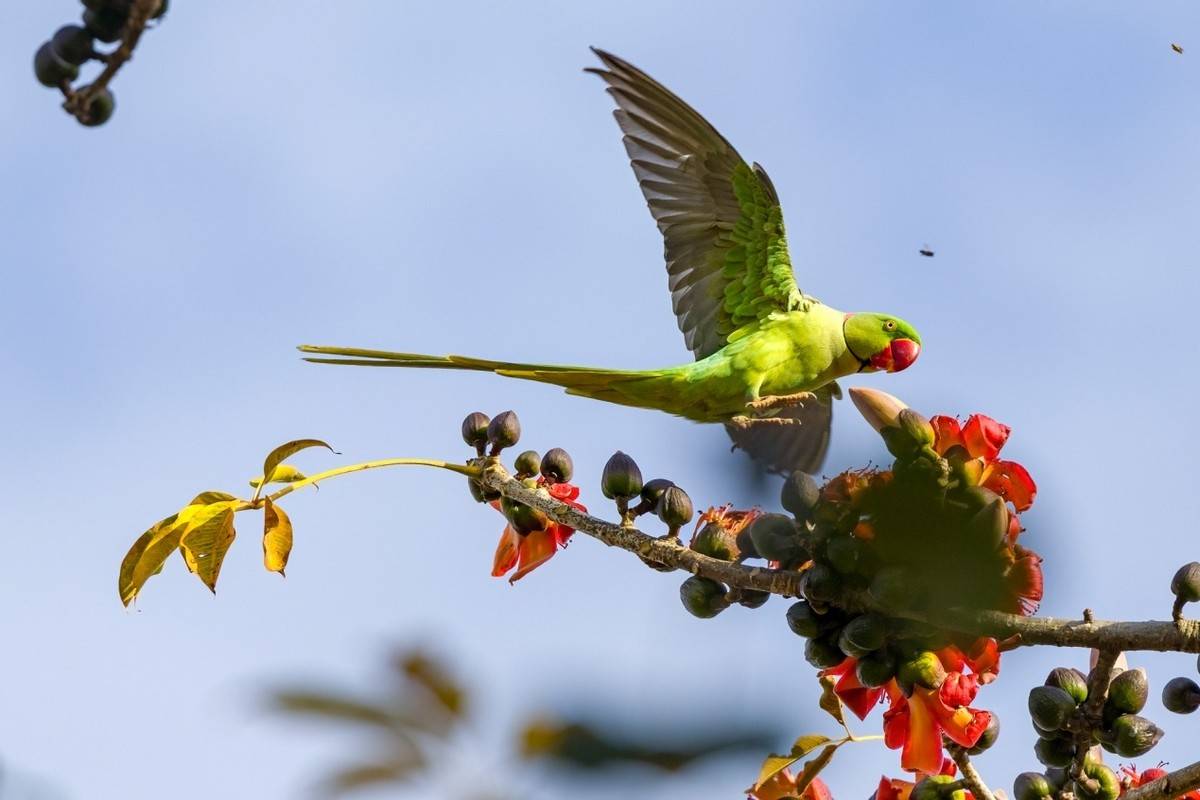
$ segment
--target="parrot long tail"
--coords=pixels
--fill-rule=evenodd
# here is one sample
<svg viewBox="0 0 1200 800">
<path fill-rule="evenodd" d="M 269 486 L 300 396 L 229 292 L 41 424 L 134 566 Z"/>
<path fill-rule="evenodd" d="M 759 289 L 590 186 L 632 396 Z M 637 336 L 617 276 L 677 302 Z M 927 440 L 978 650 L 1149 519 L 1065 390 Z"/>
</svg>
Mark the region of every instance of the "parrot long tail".
<svg viewBox="0 0 1200 800">
<path fill-rule="evenodd" d="M 565 388 L 567 393 L 624 405 L 658 409 L 685 416 L 693 416 L 676 407 L 680 398 L 674 389 L 685 367 L 642 371 L 614 370 L 575 366 L 550 365 L 500 361 L 455 355 L 440 356 L 350 348 L 303 345 L 297 349 L 310 355 L 303 360 L 313 363 L 360 366 L 466 370 L 490 372 L 503 376 L 552 384 Z"/>
</svg>

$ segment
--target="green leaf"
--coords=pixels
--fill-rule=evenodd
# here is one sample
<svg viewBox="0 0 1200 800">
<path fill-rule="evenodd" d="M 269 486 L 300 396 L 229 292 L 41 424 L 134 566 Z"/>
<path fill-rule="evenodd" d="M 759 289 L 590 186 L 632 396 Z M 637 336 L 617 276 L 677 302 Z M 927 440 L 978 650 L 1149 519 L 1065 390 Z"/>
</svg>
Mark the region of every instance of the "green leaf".
<svg viewBox="0 0 1200 800">
<path fill-rule="evenodd" d="M 771 754 L 764 761 L 753 789 L 757 790 L 779 773 L 817 748 L 831 741 L 829 737 L 817 734 L 801 735 L 793 744 L 791 751 L 788 755 Z M 835 750 L 839 745 L 835 744 L 830 746 Z"/>
<path fill-rule="evenodd" d="M 235 514 L 234 507 L 239 501 L 233 500 L 197 506 L 189 506 L 184 510 L 197 509 L 189 518 L 181 523 L 183 533 L 179 543 L 189 570 L 196 574 L 209 589 L 215 593 L 215 587 L 224 558 L 236 535 L 233 524 Z"/>
<path fill-rule="evenodd" d="M 285 512 L 267 497 L 264 506 L 264 532 L 263 539 L 264 563 L 267 570 L 284 575 L 286 567 L 293 543 L 293 529 L 289 518 Z"/>
<path fill-rule="evenodd" d="M 285 463 L 281 463 L 275 469 L 270 483 L 291 483 L 307 479 L 305 475 L 293 466 Z M 259 475 L 249 481 L 249 485 L 254 488 L 259 488 L 263 483 L 263 475 Z"/>
<path fill-rule="evenodd" d="M 270 452 L 265 460 L 263 469 L 264 483 L 272 483 L 276 469 L 283 461 L 296 453 L 308 448 L 319 447 L 324 447 L 332 452 L 337 453 L 331 446 L 322 440 L 310 439 L 302 439 L 288 442 L 276 448 Z"/>
</svg>

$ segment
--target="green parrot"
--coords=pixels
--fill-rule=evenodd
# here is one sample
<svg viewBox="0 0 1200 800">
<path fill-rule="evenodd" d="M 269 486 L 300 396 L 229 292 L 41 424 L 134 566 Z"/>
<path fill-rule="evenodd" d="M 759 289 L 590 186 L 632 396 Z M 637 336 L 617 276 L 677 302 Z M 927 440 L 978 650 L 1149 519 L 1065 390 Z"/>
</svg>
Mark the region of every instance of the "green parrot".
<svg viewBox="0 0 1200 800">
<path fill-rule="evenodd" d="M 652 78 L 619 57 L 593 47 L 604 67 L 586 70 L 602 77 L 618 108 L 614 111 L 635 175 L 665 242 L 665 256 L 674 313 L 695 362 L 660 369 L 629 370 L 519 363 L 453 355 L 441 356 L 324 346 L 301 345 L 311 362 L 346 365 L 474 370 L 562 386 L 570 394 L 669 413 L 699 422 L 725 424 L 734 442 L 772 472 L 817 471 L 828 446 L 833 397 L 840 397 L 837 378 L 863 372 L 904 370 L 919 357 L 921 339 L 911 325 L 890 314 L 838 311 L 799 291 L 790 261 L 778 195 L 762 166 L 747 163 L 700 114 Z"/>
</svg>

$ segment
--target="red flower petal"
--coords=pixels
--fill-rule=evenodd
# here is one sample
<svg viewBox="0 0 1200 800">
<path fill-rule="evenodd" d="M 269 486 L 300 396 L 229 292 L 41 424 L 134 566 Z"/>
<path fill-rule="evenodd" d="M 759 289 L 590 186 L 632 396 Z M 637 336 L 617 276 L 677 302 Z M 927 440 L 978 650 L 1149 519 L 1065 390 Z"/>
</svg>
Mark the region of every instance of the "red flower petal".
<svg viewBox="0 0 1200 800">
<path fill-rule="evenodd" d="M 498 543 L 494 556 L 492 576 L 501 577 L 518 564 L 521 537 L 510 526 L 506 526 Z"/>
<path fill-rule="evenodd" d="M 833 800 L 832 794 L 827 784 L 820 777 L 815 777 L 809 785 L 801 795 L 802 800 Z"/>
<path fill-rule="evenodd" d="M 840 678 L 834 688 L 834 692 L 842 701 L 860 720 L 865 719 L 878 703 L 883 693 L 883 687 L 866 687 L 858 680 L 856 672 L 856 660 L 851 658 L 835 669 L 843 670 Z"/>
<path fill-rule="evenodd" d="M 911 782 L 882 776 L 873 800 L 908 800 L 912 790 L 916 785 Z"/>
<path fill-rule="evenodd" d="M 907 734 L 901 754 L 901 765 L 904 770 L 919 771 L 931 774 L 936 773 L 941 767 L 943 760 L 941 732 L 943 726 L 934 711 L 945 708 L 936 698 L 935 691 L 917 687 L 908 702 L 908 727 Z"/>
<path fill-rule="evenodd" d="M 930 712 L 940 725 L 941 729 L 949 739 L 965 747 L 973 747 L 992 719 L 990 712 L 975 709 L 964 706 L 951 707 L 941 703 L 939 698 L 930 697 L 928 700 Z"/>
<path fill-rule="evenodd" d="M 997 493 L 1013 504 L 1017 512 L 1023 512 L 1031 506 L 1036 496 L 1037 489 L 1034 481 L 1025 468 L 1015 462 L 996 459 L 986 470 L 983 486 Z"/>
<path fill-rule="evenodd" d="M 554 534 L 551 530 L 533 531 L 521 538 L 519 550 L 518 570 L 510 577 L 509 582 L 514 583 L 542 564 L 549 560 L 556 552 L 558 544 Z"/>
<path fill-rule="evenodd" d="M 883 722 L 883 732 L 885 746 L 890 749 L 897 749 L 903 746 L 908 737 L 909 721 L 909 710 L 907 700 L 901 695 L 897 695 L 893 700 L 891 707 L 884 713 Z"/>
<path fill-rule="evenodd" d="M 975 414 L 970 417 L 961 432 L 963 443 L 971 456 L 975 458 L 981 457 L 989 461 L 997 456 L 1010 435 L 1011 428 L 981 414 Z"/>
<path fill-rule="evenodd" d="M 579 488 L 569 483 L 555 483 L 546 486 L 549 494 L 556 499 L 565 502 L 573 501 L 577 499 L 580 493 Z"/>
<path fill-rule="evenodd" d="M 957 445 L 963 445 L 962 433 L 959 422 L 953 417 L 939 415 L 933 417 L 930 422 L 935 432 L 934 450 L 940 455 L 944 454 L 951 447 Z"/>
<path fill-rule="evenodd" d="M 999 671 L 1000 654 L 997 640 L 990 637 L 980 637 L 972 646 L 967 656 L 967 662 L 973 673 L 979 676 L 980 684 L 987 684 L 995 678 Z"/>
<path fill-rule="evenodd" d="M 1040 556 L 1032 551 L 1015 544 L 1014 549 L 1016 560 L 1009 569 L 1006 580 L 1014 598 L 1014 606 L 1011 610 L 1016 613 L 1032 614 L 1036 611 L 1043 597 L 1044 589 L 1044 582 Z"/>
<path fill-rule="evenodd" d="M 975 698 L 978 691 L 979 681 L 979 676 L 973 674 L 965 675 L 960 672 L 949 672 L 938 691 L 941 702 L 952 708 L 969 705 Z"/>
</svg>

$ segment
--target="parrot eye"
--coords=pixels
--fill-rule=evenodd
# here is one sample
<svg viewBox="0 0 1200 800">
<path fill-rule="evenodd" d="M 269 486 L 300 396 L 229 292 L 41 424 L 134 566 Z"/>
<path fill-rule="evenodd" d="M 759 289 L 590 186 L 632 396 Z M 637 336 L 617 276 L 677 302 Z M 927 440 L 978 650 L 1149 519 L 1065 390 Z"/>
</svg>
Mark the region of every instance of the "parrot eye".
<svg viewBox="0 0 1200 800">
<path fill-rule="evenodd" d="M 891 331 L 896 329 L 896 324 L 893 320 L 888 320 L 884 325 L 884 330 Z"/>
</svg>

